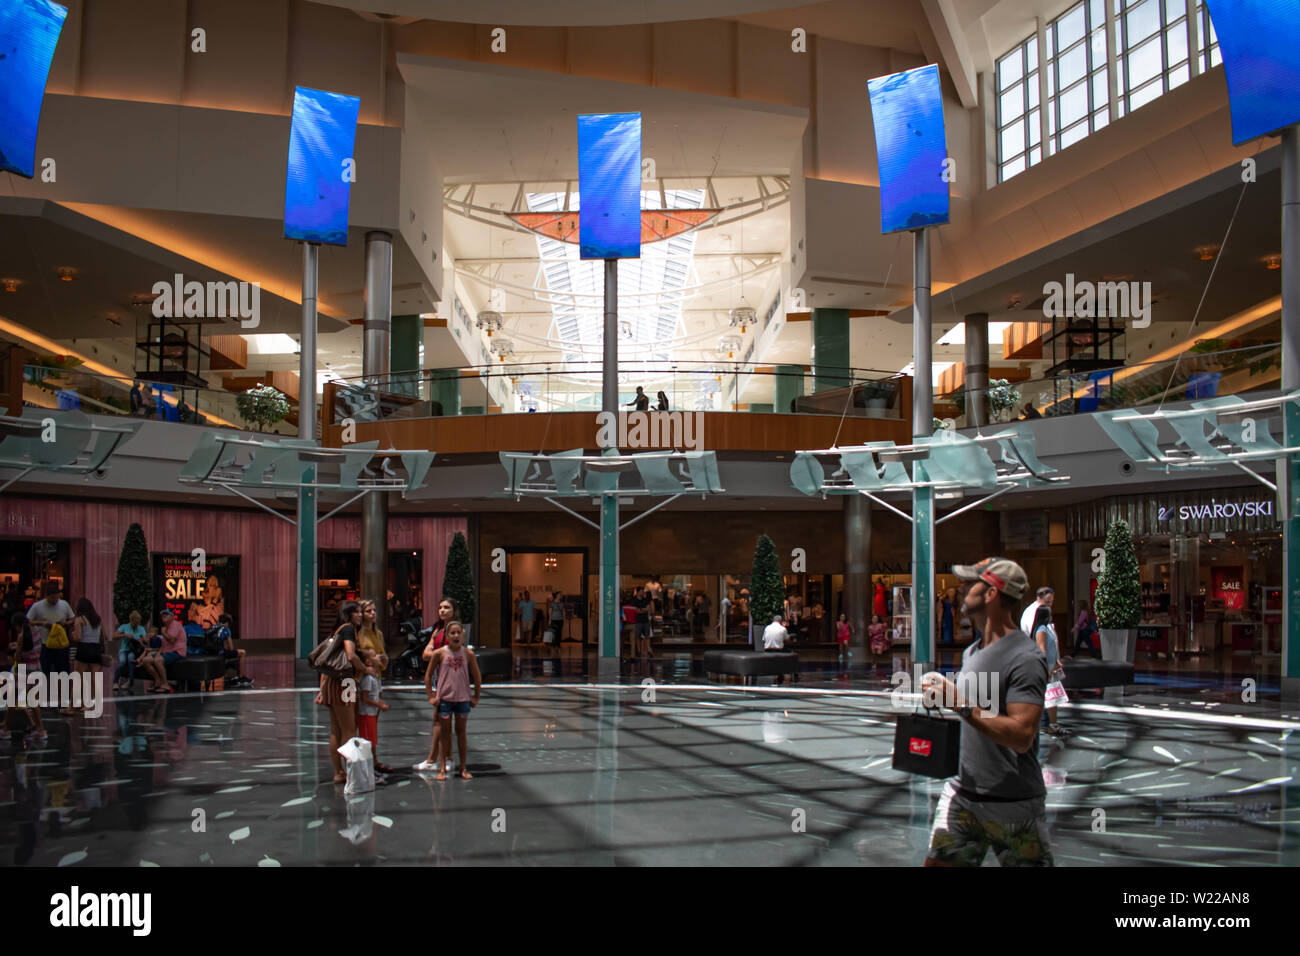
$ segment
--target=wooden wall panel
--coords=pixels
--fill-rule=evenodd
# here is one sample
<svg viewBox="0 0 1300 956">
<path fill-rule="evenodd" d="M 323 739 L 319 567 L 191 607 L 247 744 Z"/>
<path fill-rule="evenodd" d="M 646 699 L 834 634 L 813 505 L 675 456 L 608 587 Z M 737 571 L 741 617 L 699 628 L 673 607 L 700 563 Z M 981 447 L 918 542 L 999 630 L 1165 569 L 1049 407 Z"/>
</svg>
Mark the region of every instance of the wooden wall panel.
<svg viewBox="0 0 1300 956">
<path fill-rule="evenodd" d="M 543 442 L 547 451 L 597 447 L 598 426 L 591 413 L 554 413 L 546 414 L 504 414 L 418 419 L 393 419 L 378 423 L 357 423 L 356 442 L 378 438 L 384 447 L 428 449 L 444 454 L 508 451 L 537 451 Z M 911 393 L 904 389 L 902 420 L 867 419 L 848 417 L 841 421 L 837 416 L 703 412 L 700 447 L 705 450 L 789 452 L 800 449 L 829 447 L 839 433 L 839 446 L 889 440 L 905 443 L 910 439 Z M 338 448 L 341 440 L 341 427 L 328 425 L 323 428 L 324 444 Z"/>
</svg>

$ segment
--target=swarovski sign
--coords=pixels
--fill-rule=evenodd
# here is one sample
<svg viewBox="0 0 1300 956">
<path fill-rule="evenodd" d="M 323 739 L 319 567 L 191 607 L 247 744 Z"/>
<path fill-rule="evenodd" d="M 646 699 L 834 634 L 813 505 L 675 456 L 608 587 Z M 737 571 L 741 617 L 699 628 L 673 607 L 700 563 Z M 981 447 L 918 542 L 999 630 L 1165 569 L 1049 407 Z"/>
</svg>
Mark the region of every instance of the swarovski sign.
<svg viewBox="0 0 1300 956">
<path fill-rule="evenodd" d="M 1164 521 L 1176 517 L 1180 520 L 1230 519 L 1240 517 L 1272 517 L 1274 502 L 1269 499 L 1238 502 L 1214 502 L 1176 506 L 1159 506 L 1157 521 Z"/>
</svg>

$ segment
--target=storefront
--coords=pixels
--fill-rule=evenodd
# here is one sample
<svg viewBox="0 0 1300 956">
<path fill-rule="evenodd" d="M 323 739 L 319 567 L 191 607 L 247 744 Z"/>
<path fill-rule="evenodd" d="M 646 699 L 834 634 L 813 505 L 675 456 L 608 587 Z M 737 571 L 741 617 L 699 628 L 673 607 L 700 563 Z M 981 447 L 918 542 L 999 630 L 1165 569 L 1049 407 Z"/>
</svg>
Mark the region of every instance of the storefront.
<svg viewBox="0 0 1300 956">
<path fill-rule="evenodd" d="M 1141 577 L 1143 613 L 1138 636 L 1139 659 L 1193 658 L 1208 667 L 1227 664 L 1235 659 L 1256 662 L 1280 658 L 1282 635 L 1282 539 L 1273 495 L 1263 488 L 1246 488 L 1118 497 L 1070 507 L 1067 518 L 1075 576 L 1075 609 L 1081 599 L 1092 605 L 1100 567 L 1098 559 L 1110 521 L 1119 516 L 1128 522 L 1133 532 Z"/>
</svg>

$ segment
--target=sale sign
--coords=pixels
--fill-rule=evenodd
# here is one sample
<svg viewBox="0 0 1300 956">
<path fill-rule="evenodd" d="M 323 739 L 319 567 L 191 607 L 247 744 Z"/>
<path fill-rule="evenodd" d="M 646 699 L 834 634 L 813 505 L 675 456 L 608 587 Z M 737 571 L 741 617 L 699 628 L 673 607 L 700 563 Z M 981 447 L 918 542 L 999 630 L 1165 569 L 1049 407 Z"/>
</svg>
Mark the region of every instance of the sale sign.
<svg viewBox="0 0 1300 956">
<path fill-rule="evenodd" d="M 1245 598 L 1243 586 L 1242 566 L 1218 566 L 1212 570 L 1212 591 L 1213 597 L 1222 601 L 1226 610 L 1240 610 L 1245 608 Z"/>
<path fill-rule="evenodd" d="M 157 611 L 170 610 L 183 625 L 197 625 L 205 630 L 216 627 L 222 614 L 228 614 L 232 619 L 232 630 L 238 635 L 239 556 L 206 554 L 201 560 L 190 554 L 167 554 L 155 553 L 152 558 Z"/>
</svg>

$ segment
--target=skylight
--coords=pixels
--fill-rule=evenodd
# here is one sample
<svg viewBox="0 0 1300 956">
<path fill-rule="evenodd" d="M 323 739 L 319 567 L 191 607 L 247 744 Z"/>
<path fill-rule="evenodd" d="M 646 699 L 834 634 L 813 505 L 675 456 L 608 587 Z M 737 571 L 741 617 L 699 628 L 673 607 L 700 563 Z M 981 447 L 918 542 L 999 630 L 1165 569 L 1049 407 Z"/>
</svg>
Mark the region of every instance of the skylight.
<svg viewBox="0 0 1300 956">
<path fill-rule="evenodd" d="M 690 282 L 696 236 L 694 230 L 642 247 L 640 259 L 619 260 L 620 325 L 630 330 L 630 339 L 622 339 L 619 350 L 628 358 L 653 361 L 669 361 L 671 349 L 662 344 L 682 335 L 683 288 Z M 588 348 L 587 358 L 595 358 L 602 341 L 603 313 L 603 262 L 579 259 L 579 246 L 537 235 L 540 268 L 548 291 L 560 297 L 552 305 L 555 335 L 564 342 Z M 705 200 L 705 190 L 665 190 L 667 208 L 700 208 Z M 560 211 L 563 207 L 564 193 L 530 193 L 527 198 L 530 211 Z M 642 192 L 642 209 L 662 208 L 658 190 Z M 584 358 L 581 349 L 565 350 L 564 361 L 577 361 Z M 579 194 L 570 193 L 570 209 L 579 209 Z M 568 294 L 589 296 L 570 300 Z"/>
</svg>

